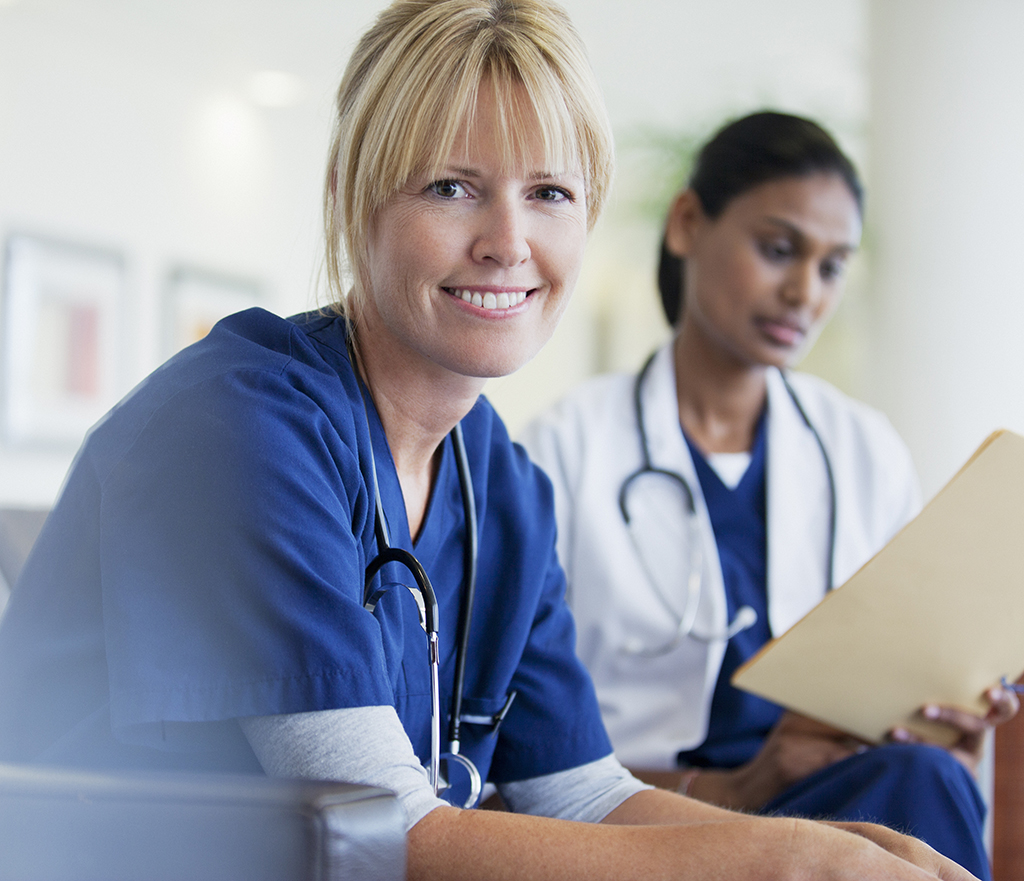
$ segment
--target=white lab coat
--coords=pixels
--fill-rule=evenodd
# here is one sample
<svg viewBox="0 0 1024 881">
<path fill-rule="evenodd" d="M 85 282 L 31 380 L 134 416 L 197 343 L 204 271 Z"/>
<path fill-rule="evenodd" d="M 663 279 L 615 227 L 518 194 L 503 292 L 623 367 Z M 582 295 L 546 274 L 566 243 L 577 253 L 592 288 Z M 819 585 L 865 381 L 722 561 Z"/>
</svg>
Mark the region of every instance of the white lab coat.
<svg viewBox="0 0 1024 881">
<path fill-rule="evenodd" d="M 637 549 L 678 616 L 684 612 L 686 578 L 691 564 L 690 535 L 700 535 L 702 580 L 694 633 L 723 633 L 727 612 L 721 569 L 709 516 L 678 419 L 671 344 L 658 352 L 641 392 L 653 466 L 680 472 L 694 492 L 697 520 L 686 517 L 683 492 L 669 477 L 647 478 L 633 485 L 628 502 L 635 532 L 632 540 L 619 509 L 620 486 L 642 463 L 633 401 L 635 376 L 618 374 L 590 380 L 528 427 L 522 442 L 553 480 L 559 529 L 558 552 L 567 574 L 570 602 L 577 620 L 579 654 L 593 676 L 606 726 L 619 759 L 630 767 L 673 768 L 677 752 L 699 746 L 706 737 L 711 702 L 726 645 L 688 637 L 670 651 L 651 658 L 637 655 L 635 647 L 657 648 L 670 642 L 678 619 L 666 610 L 642 565 Z M 790 374 L 790 382 L 828 452 L 836 486 L 837 522 L 833 583 L 840 585 L 918 511 L 921 497 L 909 452 L 885 416 L 808 374 Z M 775 636 L 786 630 L 820 600 L 825 592 L 831 503 L 824 457 L 775 370 L 768 374 L 767 507 L 769 624 Z"/>
</svg>

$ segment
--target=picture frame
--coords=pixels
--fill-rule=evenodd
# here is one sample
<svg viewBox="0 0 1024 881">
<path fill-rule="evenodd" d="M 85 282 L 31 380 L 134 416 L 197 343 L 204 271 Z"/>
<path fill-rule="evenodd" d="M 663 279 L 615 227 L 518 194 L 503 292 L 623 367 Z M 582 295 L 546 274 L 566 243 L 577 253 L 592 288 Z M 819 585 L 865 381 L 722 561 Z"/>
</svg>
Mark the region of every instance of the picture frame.
<svg viewBox="0 0 1024 881">
<path fill-rule="evenodd" d="M 4 442 L 14 446 L 77 447 L 87 431 L 118 400 L 121 363 L 120 327 L 125 285 L 125 260 L 117 251 L 16 232 L 6 239 L 0 322 L 0 413 Z"/>
<path fill-rule="evenodd" d="M 204 337 L 221 318 L 250 307 L 260 305 L 264 297 L 262 285 L 255 280 L 190 266 L 177 266 L 168 273 L 163 306 L 162 354 L 165 359 Z"/>
</svg>

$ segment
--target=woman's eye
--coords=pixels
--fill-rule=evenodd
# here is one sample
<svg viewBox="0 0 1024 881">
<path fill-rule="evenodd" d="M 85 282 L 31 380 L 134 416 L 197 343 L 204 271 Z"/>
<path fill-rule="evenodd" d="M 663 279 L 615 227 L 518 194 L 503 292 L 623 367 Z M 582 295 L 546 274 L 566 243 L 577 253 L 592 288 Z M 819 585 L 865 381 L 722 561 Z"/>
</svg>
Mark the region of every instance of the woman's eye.
<svg viewBox="0 0 1024 881">
<path fill-rule="evenodd" d="M 831 259 L 822 262 L 820 269 L 820 274 L 823 280 L 834 280 L 838 278 L 843 274 L 845 267 L 845 261 L 838 259 Z"/>
<path fill-rule="evenodd" d="M 538 200 L 548 202 L 575 201 L 573 194 L 563 187 L 555 186 L 543 186 L 534 191 L 534 195 Z"/>
<path fill-rule="evenodd" d="M 445 199 L 452 199 L 459 198 L 466 195 L 466 190 L 458 181 L 450 180 L 435 181 L 428 185 L 427 190 Z"/>
<path fill-rule="evenodd" d="M 775 262 L 779 262 L 790 258 L 794 253 L 794 249 L 791 243 L 787 241 L 774 240 L 760 242 L 759 247 L 762 254 L 769 260 Z"/>
</svg>

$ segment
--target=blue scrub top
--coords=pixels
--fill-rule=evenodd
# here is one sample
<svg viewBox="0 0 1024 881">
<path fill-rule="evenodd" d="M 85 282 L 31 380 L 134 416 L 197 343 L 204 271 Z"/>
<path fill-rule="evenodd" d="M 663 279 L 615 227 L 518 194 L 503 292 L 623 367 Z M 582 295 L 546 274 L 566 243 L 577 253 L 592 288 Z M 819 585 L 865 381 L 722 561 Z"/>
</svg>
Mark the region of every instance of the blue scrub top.
<svg viewBox="0 0 1024 881">
<path fill-rule="evenodd" d="M 230 317 L 151 375 L 95 427 L 79 454 L 9 603 L 0 631 L 0 759 L 98 767 L 153 767 L 259 771 L 236 717 L 364 706 L 394 705 L 421 761 L 429 757 L 430 698 L 426 642 L 414 597 L 406 590 L 389 590 L 372 614 L 362 608 L 364 568 L 376 553 L 371 448 L 393 545 L 413 550 L 430 576 L 440 607 L 442 720 L 450 704 L 463 569 L 465 519 L 451 442 L 445 441 L 439 473 L 420 536 L 413 547 L 398 479 L 378 416 L 351 368 L 342 318 L 312 314 L 285 320 L 257 308 Z M 590 679 L 574 656 L 574 630 L 554 549 L 555 532 L 551 484 L 508 435 L 491 406 L 482 398 L 462 421 L 480 528 L 479 566 L 462 712 L 494 715 L 514 688 L 518 694 L 496 738 L 484 727 L 464 724 L 462 748 L 497 783 L 565 770 L 611 753 Z M 409 583 L 404 568 L 384 578 Z"/>
<path fill-rule="evenodd" d="M 732 686 L 731 679 L 735 671 L 771 639 L 767 599 L 766 425 L 767 409 L 758 420 L 749 466 L 734 489 L 726 486 L 691 439 L 685 436 L 710 516 L 721 565 L 727 603 L 728 620 L 732 621 L 739 607 L 748 605 L 758 614 L 755 624 L 732 637 L 728 642 L 713 696 L 707 738 L 698 748 L 678 753 L 679 764 L 697 767 L 731 768 L 749 762 L 760 750 L 767 735 L 782 714 L 780 706 Z"/>
</svg>

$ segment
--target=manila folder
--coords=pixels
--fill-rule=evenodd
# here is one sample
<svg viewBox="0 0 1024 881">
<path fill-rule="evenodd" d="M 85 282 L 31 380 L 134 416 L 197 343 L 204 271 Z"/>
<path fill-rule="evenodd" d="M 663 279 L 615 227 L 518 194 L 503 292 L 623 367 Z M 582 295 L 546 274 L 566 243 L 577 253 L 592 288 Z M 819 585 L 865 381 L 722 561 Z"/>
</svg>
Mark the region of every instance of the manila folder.
<svg viewBox="0 0 1024 881">
<path fill-rule="evenodd" d="M 918 711 L 926 703 L 948 704 L 982 715 L 988 708 L 982 694 L 1004 675 L 1014 677 L 1024 666 L 1024 437 L 1005 430 L 992 434 L 934 499 L 842 586 L 830 592 L 814 609 L 735 672 L 732 684 L 871 742 L 880 742 L 895 725 L 904 726 L 926 740 L 948 746 L 956 739 L 951 727 L 925 720 Z"/>
</svg>

